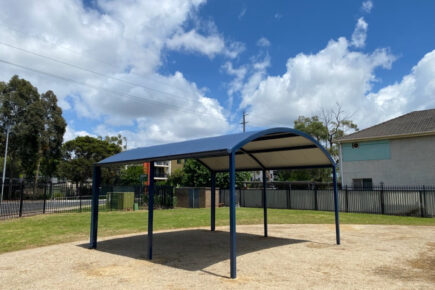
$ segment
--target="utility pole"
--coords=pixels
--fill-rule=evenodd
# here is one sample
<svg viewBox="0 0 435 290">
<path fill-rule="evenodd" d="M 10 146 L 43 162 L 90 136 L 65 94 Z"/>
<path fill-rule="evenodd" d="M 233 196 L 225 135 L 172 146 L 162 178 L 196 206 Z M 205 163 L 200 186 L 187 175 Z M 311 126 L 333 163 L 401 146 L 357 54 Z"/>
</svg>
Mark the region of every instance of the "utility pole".
<svg viewBox="0 0 435 290">
<path fill-rule="evenodd" d="M 0 199 L 0 215 L 1 215 L 3 199 L 4 189 L 5 180 L 6 168 L 7 158 L 8 144 L 8 140 L 11 127 L 11 126 L 9 123 L 7 126 L 7 130 L 5 152 L 4 163 L 3 168 L 2 185 Z"/>
<path fill-rule="evenodd" d="M 244 125 L 243 126 L 243 132 L 246 132 L 246 125 L 248 122 L 246 121 L 246 117 L 247 115 L 245 111 L 243 111 L 243 120 L 240 124 Z"/>
</svg>

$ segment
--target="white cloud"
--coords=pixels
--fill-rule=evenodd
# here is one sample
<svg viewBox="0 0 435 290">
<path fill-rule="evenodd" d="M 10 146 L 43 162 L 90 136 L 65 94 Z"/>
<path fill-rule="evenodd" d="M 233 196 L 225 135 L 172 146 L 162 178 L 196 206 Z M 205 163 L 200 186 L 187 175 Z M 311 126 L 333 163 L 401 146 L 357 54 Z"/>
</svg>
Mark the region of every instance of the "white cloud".
<svg viewBox="0 0 435 290">
<path fill-rule="evenodd" d="M 283 15 L 277 12 L 277 13 L 274 14 L 274 18 L 277 20 L 280 20 L 283 16 Z"/>
<path fill-rule="evenodd" d="M 64 142 L 66 142 L 74 139 L 77 137 L 82 136 L 86 136 L 97 137 L 97 136 L 88 132 L 83 130 L 77 131 L 69 125 L 67 125 L 66 130 L 64 136 Z"/>
<path fill-rule="evenodd" d="M 257 42 L 257 46 L 264 47 L 269 47 L 271 43 L 270 42 L 267 38 L 263 37 L 261 37 Z"/>
<path fill-rule="evenodd" d="M 247 8 L 246 7 L 242 9 L 238 16 L 238 19 L 241 20 L 245 15 L 247 11 Z"/>
<path fill-rule="evenodd" d="M 402 78 L 402 80 L 392 85 L 386 86 L 375 93 L 371 93 L 368 95 L 368 99 L 375 104 L 377 108 L 382 115 L 391 118 L 408 112 L 414 110 L 430 109 L 435 108 L 435 49 L 425 55 L 412 69 L 410 73 Z"/>
<path fill-rule="evenodd" d="M 368 1 L 364 1 L 362 4 L 362 10 L 367 13 L 370 13 L 373 7 L 373 4 L 371 0 L 366 0 Z"/>
<path fill-rule="evenodd" d="M 353 113 L 353 119 L 361 125 L 367 124 L 369 114 L 371 122 L 377 120 L 376 115 L 372 115 L 376 110 L 376 105 L 366 96 L 371 90 L 372 84 L 376 79 L 374 72 L 377 67 L 389 68 L 394 60 L 394 56 L 384 49 L 379 49 L 369 54 L 350 50 L 348 41 L 343 37 L 336 40 L 331 40 L 324 49 L 314 54 L 309 55 L 301 53 L 287 60 L 287 71 L 282 75 L 268 77 L 265 71 L 269 62 L 267 61 L 256 64 L 257 70 L 248 80 L 241 91 L 242 98 L 241 109 L 248 108 L 251 125 L 262 126 L 293 125 L 293 120 L 300 115 L 308 115 L 319 114 L 322 108 L 330 108 L 337 102 L 341 104 L 346 112 Z"/>
<path fill-rule="evenodd" d="M 362 17 L 358 19 L 358 20 L 353 33 L 352 36 L 352 40 L 351 45 L 357 48 L 360 48 L 365 46 L 365 41 L 366 41 L 368 25 L 365 21 L 363 17 Z"/>
<path fill-rule="evenodd" d="M 192 29 L 183 37 L 184 25 L 204 1 L 200 0 L 153 0 L 133 1 L 128 4 L 120 0 L 103 0 L 95 2 L 98 10 L 83 6 L 82 1 L 69 0 L 61 1 L 50 0 L 38 2 L 18 1 L 9 2 L 0 12 L 0 29 L 1 41 L 72 65 L 63 64 L 0 44 L 0 58 L 32 69 L 49 73 L 51 76 L 0 63 L 0 79 L 7 81 L 14 73 L 29 80 L 42 91 L 52 89 L 56 94 L 63 109 L 72 110 L 84 122 L 89 119 L 93 119 L 116 132 L 118 126 L 133 126 L 127 130 L 131 133 L 132 144 L 141 145 L 223 133 L 228 129 L 229 125 L 224 116 L 223 109 L 217 101 L 207 97 L 204 89 L 186 79 L 181 72 L 163 76 L 157 72 L 162 64 L 162 52 L 169 40 L 179 37 L 192 41 L 190 47 L 186 40 L 179 47 L 199 50 L 208 55 L 221 53 L 234 58 L 243 48 L 243 44 L 224 42 L 217 32 L 211 29 L 203 35 Z M 67 138 L 84 133 L 77 132 L 68 126 Z M 94 128 L 89 128 L 87 133 L 93 133 Z M 77 67 L 87 68 L 87 72 Z"/>
<path fill-rule="evenodd" d="M 234 68 L 232 63 L 230 62 L 226 62 L 222 67 L 228 75 L 234 76 L 234 80 L 230 83 L 228 91 L 228 93 L 231 97 L 234 93 L 241 90 L 243 85 L 243 81 L 245 77 L 247 72 L 247 68 L 243 66 L 242 66 L 238 68 Z"/>
<path fill-rule="evenodd" d="M 184 50 L 190 52 L 198 52 L 208 56 L 208 57 L 212 58 L 219 54 L 223 54 L 231 58 L 235 57 L 242 51 L 237 47 L 231 47 L 235 45 L 230 43 L 230 47 L 226 47 L 224 39 L 219 35 L 215 34 L 208 36 L 204 36 L 200 34 L 194 29 L 192 30 L 175 34 L 172 38 L 167 41 L 167 47 L 174 50 Z"/>
</svg>

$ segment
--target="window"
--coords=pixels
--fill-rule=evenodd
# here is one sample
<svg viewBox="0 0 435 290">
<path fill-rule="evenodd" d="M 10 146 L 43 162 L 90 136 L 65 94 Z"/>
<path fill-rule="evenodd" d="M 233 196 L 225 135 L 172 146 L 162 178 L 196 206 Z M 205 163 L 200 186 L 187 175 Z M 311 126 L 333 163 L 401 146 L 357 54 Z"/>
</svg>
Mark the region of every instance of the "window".
<svg viewBox="0 0 435 290">
<path fill-rule="evenodd" d="M 177 162 L 177 164 L 182 164 L 183 163 L 183 159 L 178 159 Z"/>
<path fill-rule="evenodd" d="M 371 190 L 373 186 L 372 178 L 363 178 L 359 179 L 353 179 L 353 188 L 358 189 L 364 189 Z"/>
</svg>

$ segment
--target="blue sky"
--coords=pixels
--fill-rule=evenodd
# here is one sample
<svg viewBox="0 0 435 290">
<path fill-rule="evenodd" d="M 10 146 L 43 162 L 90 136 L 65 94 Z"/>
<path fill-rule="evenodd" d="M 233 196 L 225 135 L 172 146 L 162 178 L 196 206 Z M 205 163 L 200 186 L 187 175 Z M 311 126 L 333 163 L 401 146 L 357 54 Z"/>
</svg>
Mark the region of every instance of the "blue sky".
<svg viewBox="0 0 435 290">
<path fill-rule="evenodd" d="M 68 124 L 66 140 L 81 135 L 110 135 L 120 133 L 129 138 L 129 148 L 239 131 L 242 111 L 248 111 L 248 129 L 290 125 L 300 115 L 309 116 L 336 109 L 337 105 L 362 128 L 411 111 L 435 107 L 435 19 L 435 1 L 252 1 L 158 0 L 138 1 L 102 0 L 83 1 L 52 1 L 39 2 L 15 1 L 0 12 L 0 80 L 6 81 L 15 73 L 29 80 L 42 91 L 52 89 L 56 93 Z"/>
</svg>

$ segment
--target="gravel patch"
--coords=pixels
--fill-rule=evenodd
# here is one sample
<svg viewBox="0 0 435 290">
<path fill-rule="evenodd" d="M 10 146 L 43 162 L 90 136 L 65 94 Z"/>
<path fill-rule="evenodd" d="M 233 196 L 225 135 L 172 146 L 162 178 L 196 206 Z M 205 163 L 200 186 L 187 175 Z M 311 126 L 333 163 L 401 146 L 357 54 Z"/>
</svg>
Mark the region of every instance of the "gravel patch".
<svg viewBox="0 0 435 290">
<path fill-rule="evenodd" d="M 313 288 L 321 289 L 344 288 L 370 289 L 377 288 L 394 288 L 435 289 L 435 227 L 360 225 L 342 225 L 342 245 L 336 246 L 334 225 L 269 225 L 269 238 L 262 237 L 263 227 L 259 225 L 237 226 L 237 257 L 238 279 L 229 279 L 229 238 L 228 227 L 218 227 L 215 233 L 203 228 L 187 229 L 156 232 L 154 236 L 154 260 L 149 262 L 146 258 L 146 233 L 100 239 L 97 250 L 87 250 L 87 241 L 62 244 L 8 253 L 0 255 L 0 289 L 100 289 L 106 287 L 117 289 L 133 288 L 172 289 L 211 288 L 216 289 L 239 288 L 247 289 L 286 288 L 300 289 Z"/>
</svg>

